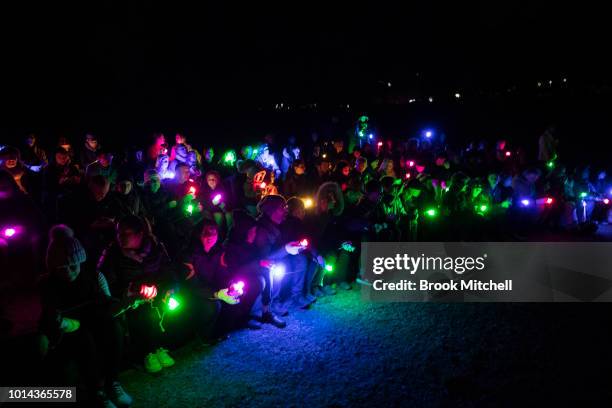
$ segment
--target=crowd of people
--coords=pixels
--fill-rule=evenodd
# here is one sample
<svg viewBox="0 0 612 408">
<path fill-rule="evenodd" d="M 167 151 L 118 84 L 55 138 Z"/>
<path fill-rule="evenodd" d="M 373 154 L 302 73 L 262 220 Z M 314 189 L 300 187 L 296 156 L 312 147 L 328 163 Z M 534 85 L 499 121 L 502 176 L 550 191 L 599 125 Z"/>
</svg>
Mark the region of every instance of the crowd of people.
<svg viewBox="0 0 612 408">
<path fill-rule="evenodd" d="M 608 220 L 610 188 L 605 170 L 586 166 L 566 167 L 558 153 L 558 141 L 552 128 L 540 136 L 538 157 L 530 160 L 523 148 L 504 140 L 453 146 L 432 129 L 405 141 L 381 138 L 372 130 L 368 118 L 363 115 L 345 137 L 321 141 L 316 134 L 301 143 L 293 136 L 282 141 L 269 134 L 260 143 L 241 147 L 198 146 L 180 133 L 169 144 L 164 134 L 156 134 L 148 147 L 107 151 L 95 135 L 86 134 L 80 147 L 62 136 L 51 151 L 42 147 L 35 134 L 26 137 L 22 146 L 0 146 L 0 335 L 4 361 L 12 361 L 10 383 L 78 384 L 90 400 L 107 407 L 131 405 L 132 399 L 118 382 L 118 374 L 126 362 L 139 363 L 152 374 L 174 365 L 170 350 L 192 338 L 209 347 L 239 328 L 261 329 L 264 324 L 283 329 L 287 313 L 313 307 L 317 299 L 368 282 L 359 275 L 360 243 L 371 241 L 500 241 L 523 238 L 535 229 L 591 231 Z"/>
</svg>

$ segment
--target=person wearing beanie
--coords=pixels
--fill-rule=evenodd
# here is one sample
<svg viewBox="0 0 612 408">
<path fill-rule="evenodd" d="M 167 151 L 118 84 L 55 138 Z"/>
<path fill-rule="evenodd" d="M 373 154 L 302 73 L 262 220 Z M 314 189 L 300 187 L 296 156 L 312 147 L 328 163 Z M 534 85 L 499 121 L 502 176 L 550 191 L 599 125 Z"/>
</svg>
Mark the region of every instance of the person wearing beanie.
<svg viewBox="0 0 612 408">
<path fill-rule="evenodd" d="M 122 355 L 123 333 L 119 324 L 112 314 L 112 301 L 106 281 L 103 275 L 88 267 L 85 263 L 87 256 L 85 250 L 70 228 L 62 224 L 51 227 L 46 255 L 47 274 L 42 277 L 40 284 L 44 308 L 43 331 L 49 340 L 50 348 L 50 360 L 65 364 L 72 360 L 76 360 L 84 392 L 96 403 L 106 406 L 129 406 L 133 401 L 118 381 L 118 376 Z"/>
</svg>

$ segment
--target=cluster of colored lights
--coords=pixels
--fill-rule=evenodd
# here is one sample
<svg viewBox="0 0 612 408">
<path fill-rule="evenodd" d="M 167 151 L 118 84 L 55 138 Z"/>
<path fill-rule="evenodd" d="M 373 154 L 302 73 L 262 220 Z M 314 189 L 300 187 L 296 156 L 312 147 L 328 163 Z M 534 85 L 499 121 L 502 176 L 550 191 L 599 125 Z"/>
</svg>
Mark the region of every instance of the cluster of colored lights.
<svg viewBox="0 0 612 408">
<path fill-rule="evenodd" d="M 342 249 L 346 251 L 351 253 L 355 251 L 356 248 L 349 242 L 343 242 L 341 246 Z"/>
</svg>

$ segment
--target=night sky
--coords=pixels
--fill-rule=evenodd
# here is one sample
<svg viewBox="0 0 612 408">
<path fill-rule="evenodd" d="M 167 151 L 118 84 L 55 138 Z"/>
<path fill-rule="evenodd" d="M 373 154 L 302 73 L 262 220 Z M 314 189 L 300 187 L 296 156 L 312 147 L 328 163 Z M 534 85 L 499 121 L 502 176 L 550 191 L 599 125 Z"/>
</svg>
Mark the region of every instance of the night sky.
<svg viewBox="0 0 612 408">
<path fill-rule="evenodd" d="M 141 2 L 100 2 L 76 5 L 47 2 L 43 5 L 22 4 L 19 10 L 4 10 L 0 15 L 3 73 L 1 85 L 6 120 L 16 122 L 53 120 L 60 121 L 75 117 L 158 117 L 179 112 L 194 116 L 204 110 L 254 109 L 279 102 L 305 103 L 348 102 L 382 92 L 410 93 L 416 90 L 443 92 L 459 89 L 467 92 L 565 76 L 575 82 L 605 80 L 609 70 L 606 41 L 610 38 L 606 14 L 582 1 L 578 9 L 550 2 L 483 2 L 477 5 L 412 2 L 407 7 L 374 2 L 367 7 L 355 3 L 344 8 L 289 2 L 272 6 L 210 3 L 204 6 Z M 389 81 L 393 88 L 385 90 Z"/>
</svg>

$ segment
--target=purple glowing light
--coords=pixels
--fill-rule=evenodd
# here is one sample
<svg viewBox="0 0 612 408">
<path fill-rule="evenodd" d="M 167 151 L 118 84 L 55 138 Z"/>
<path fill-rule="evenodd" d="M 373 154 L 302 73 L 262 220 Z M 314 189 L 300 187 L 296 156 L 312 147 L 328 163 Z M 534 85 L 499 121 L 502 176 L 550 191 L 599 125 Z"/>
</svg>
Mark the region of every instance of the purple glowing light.
<svg viewBox="0 0 612 408">
<path fill-rule="evenodd" d="M 17 230 L 14 228 L 12 227 L 8 227 L 3 230 L 3 234 L 6 238 L 10 238 L 17 234 Z"/>
<path fill-rule="evenodd" d="M 526 199 L 522 199 L 524 200 L 521 200 L 521 204 L 525 207 L 526 207 L 530 205 L 530 200 Z"/>
</svg>

